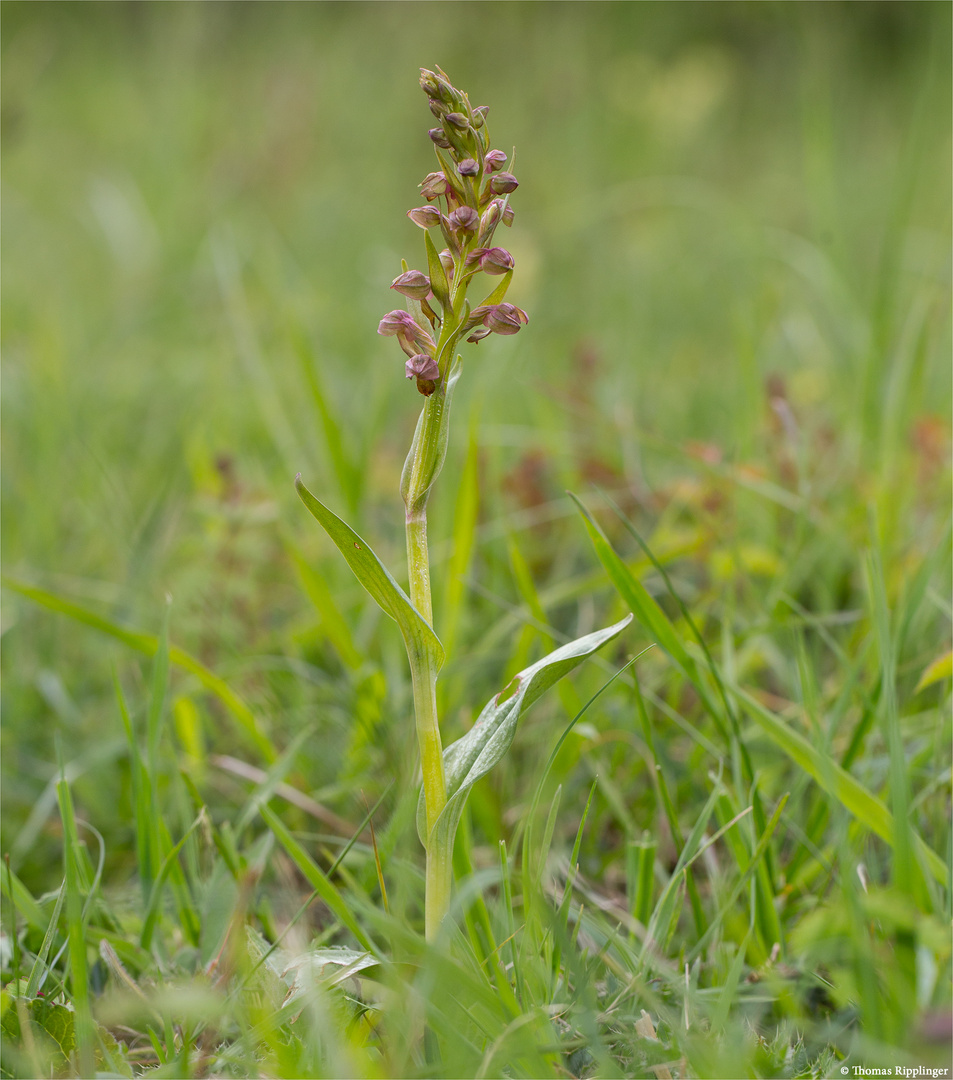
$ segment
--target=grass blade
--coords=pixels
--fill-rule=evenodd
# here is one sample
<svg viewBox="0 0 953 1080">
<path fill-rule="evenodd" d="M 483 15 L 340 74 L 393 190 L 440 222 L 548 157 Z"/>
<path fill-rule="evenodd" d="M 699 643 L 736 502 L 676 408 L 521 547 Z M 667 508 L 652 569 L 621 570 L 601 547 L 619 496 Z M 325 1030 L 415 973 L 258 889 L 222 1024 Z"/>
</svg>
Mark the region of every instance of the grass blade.
<svg viewBox="0 0 953 1080">
<path fill-rule="evenodd" d="M 70 618 L 119 640 L 131 648 L 148 656 L 154 656 L 160 647 L 158 636 L 135 630 L 113 621 L 81 605 L 48 591 L 5 576 L 0 583 L 41 606 Z M 255 715 L 246 703 L 220 678 L 199 661 L 177 646 L 169 646 L 169 661 L 194 675 L 202 685 L 219 699 L 237 722 L 242 732 L 268 761 L 273 761 L 278 755 L 270 742 L 259 729 Z"/>
<path fill-rule="evenodd" d="M 728 688 L 745 706 L 750 714 L 769 738 L 817 782 L 819 786 L 842 805 L 861 823 L 893 847 L 895 840 L 894 817 L 884 804 L 830 758 L 824 758 L 806 739 L 744 691 L 729 684 Z M 914 833 L 914 845 L 931 873 L 940 884 L 947 885 L 948 872 L 943 860 Z"/>
<path fill-rule="evenodd" d="M 298 868 L 324 902 L 341 923 L 350 931 L 366 950 L 378 956 L 378 951 L 371 940 L 361 928 L 338 891 L 328 877 L 291 835 L 282 822 L 266 803 L 258 807 L 259 813 Z"/>
</svg>

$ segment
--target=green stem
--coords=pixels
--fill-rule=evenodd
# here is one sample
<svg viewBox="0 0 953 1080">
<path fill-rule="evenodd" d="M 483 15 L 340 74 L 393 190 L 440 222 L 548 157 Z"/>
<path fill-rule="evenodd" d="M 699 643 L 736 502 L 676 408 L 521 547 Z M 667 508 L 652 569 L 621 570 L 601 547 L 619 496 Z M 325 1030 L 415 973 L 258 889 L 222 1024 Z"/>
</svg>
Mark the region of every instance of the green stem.
<svg viewBox="0 0 953 1080">
<path fill-rule="evenodd" d="M 431 487 L 442 466 L 446 447 L 449 400 L 447 388 L 454 347 L 462 326 L 466 286 L 469 276 L 464 271 L 466 250 L 474 244 L 472 240 L 469 247 L 457 255 L 453 284 L 435 352 L 441 371 L 440 384 L 424 406 L 409 459 L 402 478 L 402 490 L 406 511 L 406 529 L 410 599 L 424 619 L 433 627 L 426 512 Z M 434 941 L 449 907 L 452 881 L 452 838 L 449 844 L 431 838 L 434 826 L 447 801 L 443 754 L 436 703 L 437 670 L 431 657 L 410 656 L 417 734 L 421 757 L 427 834 L 426 855 L 426 938 Z"/>
<path fill-rule="evenodd" d="M 410 599 L 427 623 L 433 624 L 427 533 L 426 507 L 431 478 L 424 462 L 434 453 L 444 401 L 435 394 L 425 405 L 421 430 L 410 472 L 410 480 L 405 498 L 407 508 L 406 529 Z M 442 746 L 436 703 L 437 668 L 430 656 L 410 657 L 418 742 L 420 750 L 428 837 L 447 800 Z M 452 874 L 449 853 L 429 842 L 426 846 L 426 938 L 433 941 L 449 908 Z"/>
</svg>

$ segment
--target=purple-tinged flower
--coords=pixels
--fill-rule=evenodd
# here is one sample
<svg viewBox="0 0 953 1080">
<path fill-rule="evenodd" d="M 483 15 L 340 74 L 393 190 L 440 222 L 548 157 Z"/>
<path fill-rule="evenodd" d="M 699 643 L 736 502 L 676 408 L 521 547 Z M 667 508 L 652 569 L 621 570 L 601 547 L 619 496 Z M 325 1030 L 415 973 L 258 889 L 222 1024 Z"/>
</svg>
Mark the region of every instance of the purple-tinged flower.
<svg viewBox="0 0 953 1080">
<path fill-rule="evenodd" d="M 466 158 L 459 163 L 457 167 L 458 173 L 462 176 L 476 176 L 479 172 L 479 164 L 472 158 Z"/>
<path fill-rule="evenodd" d="M 431 201 L 437 197 L 447 193 L 449 186 L 445 176 L 442 172 L 431 172 L 426 176 L 424 180 L 419 186 L 424 197 Z"/>
<path fill-rule="evenodd" d="M 469 316 L 464 326 L 464 331 L 469 330 L 483 323 L 484 318 L 491 308 L 485 305 L 479 305 L 471 311 Z"/>
<path fill-rule="evenodd" d="M 480 221 L 479 214 L 471 207 L 465 205 L 456 209 L 450 214 L 448 219 L 451 229 L 455 230 L 461 230 L 465 232 L 474 232 L 479 225 Z"/>
<path fill-rule="evenodd" d="M 489 172 L 497 172 L 502 169 L 507 160 L 507 155 L 502 151 L 498 149 L 492 149 L 484 157 L 484 163 L 485 169 Z"/>
<path fill-rule="evenodd" d="M 448 112 L 444 118 L 444 122 L 461 131 L 466 131 L 470 125 L 468 117 L 462 113 L 458 112 Z"/>
<path fill-rule="evenodd" d="M 410 298 L 417 300 L 425 300 L 431 291 L 431 283 L 429 277 L 417 270 L 408 270 L 400 275 L 393 281 L 391 288 Z"/>
<path fill-rule="evenodd" d="M 405 372 L 408 379 L 415 377 L 430 380 L 436 380 L 439 376 L 439 366 L 436 360 L 428 354 L 422 353 L 410 357 L 405 364 Z"/>
<path fill-rule="evenodd" d="M 464 263 L 465 267 L 470 268 L 477 265 L 487 250 L 485 247 L 478 247 L 467 254 Z"/>
<path fill-rule="evenodd" d="M 508 227 L 512 226 L 514 218 L 514 212 L 508 205 L 503 209 L 502 216 L 502 223 Z"/>
<path fill-rule="evenodd" d="M 480 268 L 489 275 L 502 275 L 513 269 L 515 265 L 512 255 L 505 249 L 501 247 L 493 247 L 483 251 L 480 257 Z"/>
<path fill-rule="evenodd" d="M 430 206 L 411 209 L 407 212 L 407 216 L 418 226 L 425 229 L 439 225 L 441 220 L 441 214 L 437 208 Z"/>
<path fill-rule="evenodd" d="M 403 333 L 411 333 L 419 329 L 418 325 L 411 314 L 405 310 L 394 310 L 385 315 L 379 324 L 378 333 L 383 336 L 393 336 Z"/>
<path fill-rule="evenodd" d="M 500 172 L 491 178 L 489 186 L 491 191 L 495 194 L 500 195 L 506 194 L 515 190 L 518 186 L 518 182 L 514 175 L 508 172 Z"/>
<path fill-rule="evenodd" d="M 496 305 L 490 306 L 483 320 L 485 326 L 493 332 L 506 336 L 517 333 L 524 324 L 528 323 L 528 317 L 524 311 L 512 304 L 506 302 Z"/>
<path fill-rule="evenodd" d="M 432 141 L 438 146 L 444 149 L 451 149 L 451 143 L 447 138 L 442 127 L 437 127 L 429 130 L 429 135 Z"/>
<path fill-rule="evenodd" d="M 492 331 L 486 327 L 480 327 L 467 337 L 467 342 L 476 344 L 485 337 L 490 335 Z"/>
<path fill-rule="evenodd" d="M 386 314 L 379 324 L 378 333 L 384 336 L 396 336 L 403 351 L 409 356 L 413 356 L 422 349 L 434 350 L 435 344 L 433 338 L 413 317 L 409 312 L 402 310 L 396 310 Z"/>
<path fill-rule="evenodd" d="M 432 113 L 438 120 L 442 120 L 448 111 L 448 107 L 440 101 L 431 98 L 429 101 L 429 107 Z"/>
</svg>

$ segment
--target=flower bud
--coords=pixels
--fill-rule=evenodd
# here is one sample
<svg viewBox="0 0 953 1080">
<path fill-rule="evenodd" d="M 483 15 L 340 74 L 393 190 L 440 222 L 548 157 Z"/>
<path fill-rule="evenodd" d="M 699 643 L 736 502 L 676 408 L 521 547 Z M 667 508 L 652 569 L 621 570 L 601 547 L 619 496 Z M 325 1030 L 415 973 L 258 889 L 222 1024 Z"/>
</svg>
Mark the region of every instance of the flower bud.
<svg viewBox="0 0 953 1080">
<path fill-rule="evenodd" d="M 442 120 L 448 111 L 448 107 L 440 101 L 431 98 L 429 101 L 429 108 L 432 113 L 438 120 Z"/>
<path fill-rule="evenodd" d="M 407 211 L 407 215 L 415 224 L 424 229 L 440 225 L 441 215 L 437 208 L 430 206 L 425 207 L 415 208 Z"/>
<path fill-rule="evenodd" d="M 514 175 L 508 172 L 500 172 L 491 178 L 489 186 L 491 191 L 495 194 L 500 195 L 506 194 L 515 190 L 518 186 L 518 182 Z"/>
<path fill-rule="evenodd" d="M 489 106 L 479 106 L 472 110 L 472 126 L 476 129 L 483 127 Z"/>
<path fill-rule="evenodd" d="M 414 270 L 408 270 L 400 275 L 393 281 L 391 288 L 410 298 L 417 300 L 424 300 L 431 293 L 431 286 L 430 279 L 420 271 Z M 487 271 L 493 273 L 497 273 L 502 271 Z M 494 249 L 502 251 L 504 249 Z"/>
<path fill-rule="evenodd" d="M 440 262 L 447 276 L 448 280 L 452 278 L 454 270 L 454 259 L 452 254 L 449 249 L 443 249 L 438 256 Z"/>
<path fill-rule="evenodd" d="M 466 338 L 467 342 L 475 344 L 487 336 L 489 336 L 492 331 L 486 327 L 481 327 L 473 331 L 471 335 Z"/>
<path fill-rule="evenodd" d="M 485 211 L 481 219 L 481 233 L 485 234 L 491 231 L 499 221 L 502 215 L 502 201 L 497 199 L 492 201 Z"/>
<path fill-rule="evenodd" d="M 465 232 L 471 232 L 475 231 L 479 224 L 480 220 L 479 216 L 473 208 L 464 205 L 456 209 L 450 214 L 448 219 L 451 229 L 456 230 L 461 230 Z"/>
<path fill-rule="evenodd" d="M 525 312 L 514 305 L 509 303 L 502 303 L 490 307 L 483 319 L 484 325 L 493 332 L 506 336 L 517 333 L 523 325 L 528 322 L 528 317 Z"/>
<path fill-rule="evenodd" d="M 502 223 L 507 226 L 512 226 L 514 218 L 514 211 L 507 205 L 502 212 Z"/>
<path fill-rule="evenodd" d="M 515 264 L 512 255 L 505 249 L 501 247 L 495 247 L 484 250 L 480 257 L 480 268 L 489 275 L 501 275 L 513 269 Z"/>
<path fill-rule="evenodd" d="M 424 180 L 419 186 L 424 197 L 431 201 L 437 197 L 447 193 L 449 186 L 446 178 L 442 172 L 431 172 L 426 176 Z"/>
<path fill-rule="evenodd" d="M 498 149 L 494 149 L 487 152 L 484 158 L 484 167 L 489 172 L 496 172 L 500 170 L 506 162 L 507 156 L 504 152 Z"/>
<path fill-rule="evenodd" d="M 429 130 L 429 135 L 432 141 L 438 146 L 444 149 L 451 149 L 451 144 L 444 134 L 443 128 L 438 127 Z"/>
<path fill-rule="evenodd" d="M 457 112 L 448 112 L 444 118 L 444 123 L 449 125 L 461 131 L 465 131 L 470 127 L 469 119 L 463 113 Z"/>
<path fill-rule="evenodd" d="M 453 87 L 441 76 L 428 69 L 420 68 L 420 85 L 423 91 L 432 99 L 449 104 L 454 101 Z"/>
<path fill-rule="evenodd" d="M 474 266 L 479 263 L 482 258 L 488 249 L 481 247 L 476 248 L 467 255 L 464 263 L 465 267 L 469 268 Z"/>
<path fill-rule="evenodd" d="M 458 164 L 457 169 L 458 173 L 462 176 L 476 176 L 479 172 L 479 164 L 472 158 L 466 158 Z"/>
<path fill-rule="evenodd" d="M 416 354 L 408 359 L 405 364 L 405 372 L 408 379 L 415 377 L 430 380 L 436 380 L 439 376 L 439 366 L 436 360 L 428 354 Z"/>
</svg>

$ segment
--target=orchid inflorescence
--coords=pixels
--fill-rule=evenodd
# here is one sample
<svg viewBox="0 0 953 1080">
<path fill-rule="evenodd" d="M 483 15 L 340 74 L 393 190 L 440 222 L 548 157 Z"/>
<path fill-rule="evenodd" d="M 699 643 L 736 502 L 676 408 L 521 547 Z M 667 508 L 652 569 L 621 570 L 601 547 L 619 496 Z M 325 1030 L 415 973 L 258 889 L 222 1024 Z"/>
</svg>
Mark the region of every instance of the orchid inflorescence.
<svg viewBox="0 0 953 1080">
<path fill-rule="evenodd" d="M 442 71 L 421 70 L 420 85 L 428 97 L 431 111 L 441 124 L 429 131 L 441 169 L 428 174 L 419 187 L 428 205 L 408 210 L 408 218 L 425 231 L 428 273 L 405 268 L 390 286 L 408 298 L 410 310 L 391 310 L 379 323 L 378 334 L 396 337 L 406 356 L 405 371 L 407 378 L 415 378 L 419 393 L 429 397 L 448 373 L 455 347 L 461 337 L 474 344 L 491 333 L 513 335 L 529 320 L 524 310 L 503 300 L 513 275 L 514 259 L 507 249 L 492 244 L 498 224 L 512 225 L 513 212 L 508 205 L 509 194 L 519 185 L 515 176 L 504 169 L 508 155 L 490 147 L 485 106 L 472 108 L 466 94 L 455 88 Z M 481 304 L 471 309 L 465 293 L 478 272 L 503 278 Z M 429 230 L 439 228 L 446 246 L 439 253 Z"/>
<path fill-rule="evenodd" d="M 517 692 L 493 696 L 473 728 L 444 751 L 437 706 L 437 678 L 447 656 L 434 628 L 428 537 L 427 510 L 431 492 L 447 456 L 452 395 L 463 365 L 453 352 L 462 336 L 475 343 L 490 334 L 513 335 L 529 320 L 524 311 L 504 299 L 514 271 L 514 259 L 507 249 L 492 244 L 496 226 L 513 222 L 507 198 L 519 183 L 505 168 L 506 154 L 489 146 L 485 107 L 471 108 L 466 95 L 452 86 L 443 72 L 421 69 L 420 83 L 440 124 L 429 132 L 442 170 L 428 174 L 420 186 L 428 205 L 410 210 L 408 216 L 424 230 L 428 273 L 405 266 L 391 286 L 406 298 L 408 310 L 392 310 L 380 321 L 379 334 L 396 337 L 406 357 L 405 372 L 425 398 L 401 476 L 400 491 L 404 502 L 409 590 L 405 593 L 362 538 L 310 493 L 299 477 L 295 482 L 301 498 L 338 547 L 354 573 L 384 611 L 398 623 L 406 647 L 410 669 L 422 781 L 416 827 L 426 852 L 425 921 L 427 939 L 435 942 L 451 904 L 454 840 L 469 789 L 503 757 L 512 741 L 521 710 L 561 676 L 620 632 L 628 620 L 565 644 L 515 676 Z M 500 280 L 481 304 L 471 309 L 466 295 L 470 282 L 481 272 Z M 439 252 L 430 232 L 439 228 L 447 247 Z"/>
</svg>

